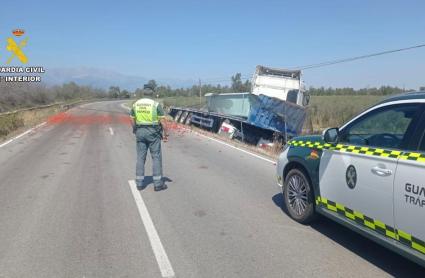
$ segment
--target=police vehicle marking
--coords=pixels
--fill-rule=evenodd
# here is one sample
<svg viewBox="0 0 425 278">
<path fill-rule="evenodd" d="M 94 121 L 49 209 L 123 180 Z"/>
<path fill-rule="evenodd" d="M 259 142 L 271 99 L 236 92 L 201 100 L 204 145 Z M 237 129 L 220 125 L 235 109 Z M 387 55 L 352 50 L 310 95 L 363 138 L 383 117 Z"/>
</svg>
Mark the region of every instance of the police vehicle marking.
<svg viewBox="0 0 425 278">
<path fill-rule="evenodd" d="M 385 236 L 400 242 L 409 247 L 424 254 L 425 254 L 425 242 L 404 231 L 395 228 L 384 223 L 380 221 L 367 216 L 360 212 L 350 209 L 339 203 L 332 201 L 320 196 L 316 197 L 316 205 L 318 206 L 337 213 L 342 216 Z"/>
<path fill-rule="evenodd" d="M 405 190 L 406 192 L 405 197 L 406 203 L 418 206 L 422 208 L 425 207 L 425 187 L 418 186 L 414 184 L 409 183 L 405 183 Z"/>
<path fill-rule="evenodd" d="M 320 150 L 328 149 L 329 150 L 344 152 L 360 154 L 390 158 L 406 160 L 415 161 L 425 163 L 425 154 L 414 152 L 405 152 L 394 150 L 389 150 L 380 148 L 364 147 L 352 145 L 337 144 L 333 144 L 317 142 L 306 141 L 300 140 L 291 140 L 288 144 L 295 147 L 303 147 Z"/>
<path fill-rule="evenodd" d="M 357 173 L 355 168 L 353 165 L 349 165 L 346 172 L 346 182 L 348 186 L 350 189 L 354 189 L 356 185 L 357 181 Z"/>
</svg>

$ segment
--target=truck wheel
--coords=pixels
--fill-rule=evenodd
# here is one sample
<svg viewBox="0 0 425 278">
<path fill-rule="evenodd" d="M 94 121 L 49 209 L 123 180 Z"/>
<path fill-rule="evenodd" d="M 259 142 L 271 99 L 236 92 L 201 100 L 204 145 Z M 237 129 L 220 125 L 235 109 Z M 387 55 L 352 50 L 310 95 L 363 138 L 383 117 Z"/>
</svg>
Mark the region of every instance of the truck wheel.
<svg viewBox="0 0 425 278">
<path fill-rule="evenodd" d="M 192 113 L 189 113 L 184 123 L 186 125 L 190 125 L 191 121 Z"/>
<path fill-rule="evenodd" d="M 185 111 L 185 113 L 184 111 L 179 119 L 179 123 L 182 123 L 182 125 L 185 121 L 188 114 L 189 113 Z"/>
<path fill-rule="evenodd" d="M 290 170 L 285 179 L 285 183 L 283 189 L 283 193 L 284 197 L 285 205 L 290 216 L 299 223 L 306 224 L 310 222 L 315 219 L 314 202 L 314 194 L 311 183 L 304 173 L 304 172 L 300 170 L 295 168 L 295 169 Z"/>
<path fill-rule="evenodd" d="M 178 111 L 175 116 L 174 119 L 174 121 L 178 122 L 180 117 L 182 113 L 182 111 Z"/>
</svg>

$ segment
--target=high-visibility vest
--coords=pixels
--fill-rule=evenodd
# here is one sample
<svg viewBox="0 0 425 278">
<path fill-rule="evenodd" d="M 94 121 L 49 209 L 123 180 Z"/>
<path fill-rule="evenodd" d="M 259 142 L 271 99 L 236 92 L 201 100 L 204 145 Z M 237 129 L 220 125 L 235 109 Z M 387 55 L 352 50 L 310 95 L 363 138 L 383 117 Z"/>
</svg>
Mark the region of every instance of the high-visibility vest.
<svg viewBox="0 0 425 278">
<path fill-rule="evenodd" d="M 143 98 L 145 99 L 140 99 L 133 104 L 133 108 L 135 121 L 137 125 L 154 125 L 159 124 L 159 119 L 157 113 L 157 111 L 159 103 L 153 100 Z"/>
</svg>

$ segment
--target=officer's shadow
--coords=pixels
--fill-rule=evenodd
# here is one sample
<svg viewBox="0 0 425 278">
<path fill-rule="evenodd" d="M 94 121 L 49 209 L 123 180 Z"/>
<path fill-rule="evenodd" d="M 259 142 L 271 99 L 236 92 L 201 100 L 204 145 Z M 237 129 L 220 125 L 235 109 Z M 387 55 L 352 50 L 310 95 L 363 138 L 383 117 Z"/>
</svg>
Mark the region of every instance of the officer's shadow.
<svg viewBox="0 0 425 278">
<path fill-rule="evenodd" d="M 147 187 L 152 184 L 153 186 L 153 177 L 151 176 L 145 176 L 142 187 L 142 190 L 146 188 Z M 164 184 L 165 182 L 168 186 L 168 182 L 169 183 L 174 181 L 172 180 L 171 179 L 167 177 L 163 177 L 162 180 Z"/>
</svg>

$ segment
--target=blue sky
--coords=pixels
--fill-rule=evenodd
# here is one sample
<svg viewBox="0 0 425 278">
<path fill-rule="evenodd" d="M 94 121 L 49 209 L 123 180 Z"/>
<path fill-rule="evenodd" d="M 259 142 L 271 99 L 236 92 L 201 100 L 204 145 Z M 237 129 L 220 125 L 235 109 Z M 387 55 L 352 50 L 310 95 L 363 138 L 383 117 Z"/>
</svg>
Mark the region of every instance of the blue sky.
<svg viewBox="0 0 425 278">
<path fill-rule="evenodd" d="M 47 68 L 66 68 L 89 67 L 112 70 L 126 74 L 159 79 L 191 79 L 216 80 L 227 79 L 236 72 L 251 76 L 257 64 L 278 67 L 292 67 L 425 43 L 425 1 L 380 1 L 336 1 L 239 1 L 235 0 L 197 1 L 88 1 L 42 1 L 6 1 L 1 4 L 0 21 L 0 40 L 5 42 L 12 29 L 24 28 L 29 39 L 25 51 L 32 65 L 41 65 Z M 425 84 L 425 48 L 307 71 L 304 76 L 307 85 L 343 87 L 347 86 L 362 87 L 384 85 L 394 85 L 415 88 Z M 9 55 L 3 46 L 0 50 L 0 63 L 4 64 Z"/>
</svg>

